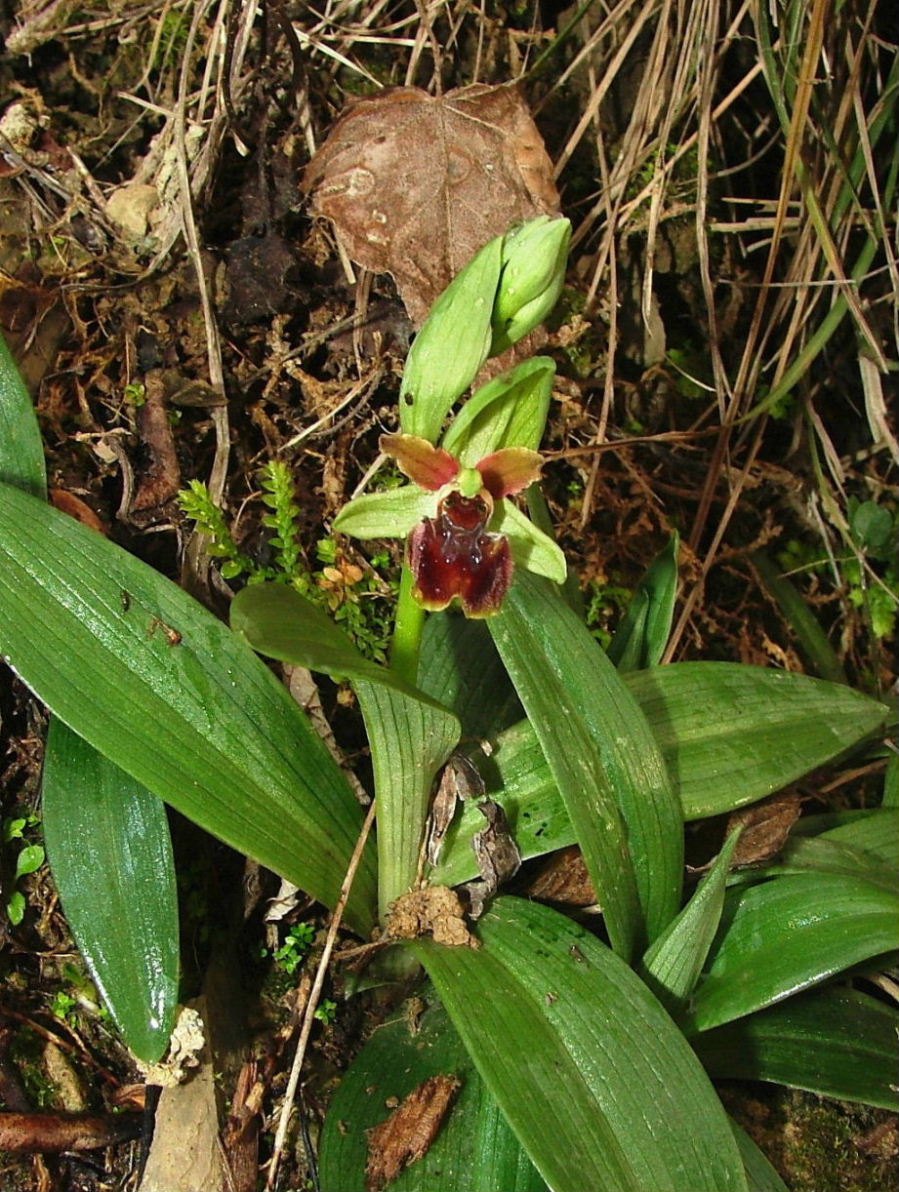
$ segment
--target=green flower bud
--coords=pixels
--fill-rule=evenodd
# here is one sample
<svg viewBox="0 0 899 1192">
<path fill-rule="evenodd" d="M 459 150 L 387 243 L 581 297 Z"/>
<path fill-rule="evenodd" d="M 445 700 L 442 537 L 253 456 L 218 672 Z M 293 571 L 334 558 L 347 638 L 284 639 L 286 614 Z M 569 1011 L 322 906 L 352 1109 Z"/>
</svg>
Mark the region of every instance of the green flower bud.
<svg viewBox="0 0 899 1192">
<path fill-rule="evenodd" d="M 558 299 L 564 283 L 571 232 L 568 219 L 539 216 L 505 237 L 502 256 L 502 271 L 493 311 L 493 341 L 490 355 L 498 355 L 535 328 L 550 314 Z"/>
<path fill-rule="evenodd" d="M 500 275 L 504 237 L 497 237 L 482 248 L 442 293 L 415 339 L 405 365 L 399 403 L 400 422 L 403 432 L 435 443 L 448 410 L 472 383 L 489 353 L 493 336 L 492 321 L 494 302 Z"/>
</svg>

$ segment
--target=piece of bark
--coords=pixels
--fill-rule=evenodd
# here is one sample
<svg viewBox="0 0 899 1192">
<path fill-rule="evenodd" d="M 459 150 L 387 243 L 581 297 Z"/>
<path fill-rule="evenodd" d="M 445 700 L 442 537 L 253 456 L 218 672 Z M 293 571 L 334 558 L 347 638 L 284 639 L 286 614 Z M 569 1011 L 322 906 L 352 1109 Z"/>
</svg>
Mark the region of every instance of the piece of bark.
<svg viewBox="0 0 899 1192">
<path fill-rule="evenodd" d="M 543 901 L 582 907 L 595 905 L 597 901 L 596 893 L 585 864 L 581 850 L 576 844 L 553 853 L 531 882 L 527 891 L 529 897 Z"/>
<path fill-rule="evenodd" d="M 427 1079 L 409 1094 L 386 1120 L 368 1131 L 368 1158 L 366 1168 L 366 1186 L 369 1192 L 379 1192 L 406 1167 L 424 1156 L 434 1141 L 461 1081 L 453 1075 L 439 1074 Z"/>
<path fill-rule="evenodd" d="M 552 164 L 522 96 L 514 84 L 495 87 L 477 84 L 434 97 L 415 87 L 394 87 L 348 107 L 307 169 L 303 189 L 312 193 L 314 209 L 333 223 L 352 260 L 371 271 L 391 273 L 414 325 L 419 326 L 446 285 L 484 244 L 517 223 L 559 211 L 559 197 L 553 179 Z"/>
<path fill-rule="evenodd" d="M 108 1115 L 53 1113 L 31 1113 L 1 1112 L 0 1117 L 0 1151 L 47 1153 L 89 1150 L 108 1146 L 138 1137 L 141 1127 L 141 1118 L 130 1115 Z"/>
</svg>

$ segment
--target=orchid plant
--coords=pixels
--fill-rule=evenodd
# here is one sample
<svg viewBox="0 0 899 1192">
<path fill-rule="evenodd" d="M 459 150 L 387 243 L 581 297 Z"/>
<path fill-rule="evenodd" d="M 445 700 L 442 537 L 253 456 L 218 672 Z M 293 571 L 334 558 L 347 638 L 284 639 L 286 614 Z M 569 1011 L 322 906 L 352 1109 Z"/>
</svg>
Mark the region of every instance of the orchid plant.
<svg viewBox="0 0 899 1192">
<path fill-rule="evenodd" d="M 341 903 L 344 876 L 362 837 L 363 811 L 344 772 L 259 653 L 351 681 L 368 732 L 377 812 L 376 841 L 364 846 L 344 910 L 344 925 L 380 950 L 381 976 L 426 974 L 424 1017 L 401 1014 L 374 1034 L 345 1076 L 324 1124 L 320 1173 L 325 1192 L 388 1188 L 393 1192 L 786 1192 L 770 1163 L 727 1115 L 710 1077 L 778 1081 L 844 1099 L 897 1108 L 893 1067 L 897 1016 L 863 980 L 895 953 L 899 904 L 894 886 L 899 767 L 886 767 L 882 806 L 805 821 L 776 854 L 749 870 L 733 870 L 740 829 L 730 832 L 698 885 L 684 893 L 684 823 L 741 809 L 850 750 L 876 750 L 892 711 L 844 685 L 726 662 L 660 665 L 677 592 L 676 548 L 652 564 L 607 655 L 571 604 L 562 552 L 515 502 L 538 508 L 539 449 L 552 391 L 553 361 L 536 356 L 493 378 L 463 400 L 487 359 L 519 341 L 550 312 L 564 279 L 569 223 L 544 217 L 489 242 L 445 290 L 413 344 L 400 391 L 399 430 L 379 442 L 411 483 L 349 502 L 335 524 L 349 535 L 407 539 L 390 666 L 367 660 L 326 613 L 284 582 L 249 584 L 233 597 L 229 627 L 159 573 L 48 505 L 35 412 L 8 356 L 0 357 L 0 651 L 52 714 L 42 786 L 47 855 L 77 942 L 124 1038 L 140 1060 L 154 1062 L 166 1049 L 177 1004 L 178 906 L 164 801 L 332 908 Z M 524 861 L 578 844 L 596 895 L 591 915 L 578 919 L 496 887 Z M 425 1141 L 386 1164 L 380 1138 L 391 1097 L 403 1112 L 425 1101 L 432 1114 Z M 410 895 L 420 916 L 409 929 Z"/>
</svg>

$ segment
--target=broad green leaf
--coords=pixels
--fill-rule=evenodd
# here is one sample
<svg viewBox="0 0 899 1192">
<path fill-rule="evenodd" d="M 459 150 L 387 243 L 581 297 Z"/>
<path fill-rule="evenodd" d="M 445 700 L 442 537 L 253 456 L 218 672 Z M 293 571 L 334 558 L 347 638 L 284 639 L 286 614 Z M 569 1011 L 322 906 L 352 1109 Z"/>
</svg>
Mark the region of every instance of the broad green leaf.
<svg viewBox="0 0 899 1192">
<path fill-rule="evenodd" d="M 776 878 L 752 887 L 737 887 L 728 893 L 718 938 L 713 946 L 709 970 L 695 991 L 687 1023 L 692 1032 L 706 1030 L 772 1005 L 857 964 L 899 948 L 899 897 L 860 878 L 814 872 Z"/>
<path fill-rule="evenodd" d="M 324 610 L 283 583 L 270 582 L 250 585 L 241 590 L 231 602 L 229 617 L 232 630 L 255 650 L 268 656 L 341 679 L 364 680 L 388 685 L 419 698 L 427 698 L 406 683 L 390 669 L 364 657 L 346 633 Z"/>
<path fill-rule="evenodd" d="M 899 755 L 893 753 L 889 757 L 884 775 L 882 807 L 894 809 L 899 808 Z"/>
<path fill-rule="evenodd" d="M 519 719 L 522 714 L 521 706 L 484 622 L 447 611 L 444 615 L 427 617 L 423 631 L 417 681 L 422 690 L 454 712 L 460 721 L 462 737 L 472 740 L 491 737 Z"/>
<path fill-rule="evenodd" d="M 385 919 L 391 902 L 411 887 L 417 873 L 424 824 L 436 772 L 460 737 L 460 724 L 451 711 L 401 680 L 394 671 L 365 659 L 344 633 L 325 613 L 286 585 L 272 584 L 249 586 L 233 600 L 232 625 L 257 651 L 289 662 L 352 680 L 364 716 L 372 758 L 377 802 L 380 912 Z"/>
<path fill-rule="evenodd" d="M 873 852 L 845 844 L 825 833 L 817 836 L 796 835 L 788 839 L 775 861 L 736 875 L 738 879 L 754 882 L 763 877 L 810 872 L 840 874 L 863 878 L 889 892 L 896 889 L 896 866 L 887 863 Z"/>
<path fill-rule="evenodd" d="M 861 850 L 875 856 L 895 872 L 899 865 L 899 816 L 893 808 L 875 810 L 850 822 L 834 827 L 822 833 L 821 838 L 830 842 Z"/>
<path fill-rule="evenodd" d="M 352 1192 L 362 1192 L 366 1188 L 365 1169 L 368 1157 L 367 1131 L 387 1119 L 395 1106 L 425 1081 L 436 1076 L 453 1076 L 461 1083 L 436 1137 L 424 1156 L 405 1169 L 388 1185 L 391 1192 L 545 1192 L 546 1186 L 527 1157 L 490 1094 L 442 1006 L 435 1000 L 417 1020 L 409 1003 L 395 1019 L 379 1025 L 349 1070 L 345 1073 L 331 1103 L 322 1133 L 319 1159 L 321 1188 Z"/>
<path fill-rule="evenodd" d="M 491 320 L 494 300 L 500 276 L 504 236 L 498 236 L 483 247 L 440 295 L 414 341 L 405 365 L 399 400 L 401 431 L 436 442 L 446 415 L 451 407 L 475 379 L 490 350 L 492 338 Z"/>
<path fill-rule="evenodd" d="M 883 704 L 844 686 L 789 672 L 728 663 L 690 662 L 655 668 L 626 676 L 626 682 L 650 723 L 664 755 L 670 760 L 687 821 L 728 812 L 777 791 L 812 769 L 825 764 L 882 730 L 891 711 Z"/>
<path fill-rule="evenodd" d="M 721 1103 L 686 1040 L 644 984 L 623 961 L 585 930 L 552 910 L 518 899 L 502 896 L 478 924 L 482 948 L 446 948 L 424 940 L 410 945 L 427 969 L 454 1024 L 492 1094 L 547 1184 L 557 1192 L 720 1192 L 746 1188 L 742 1161 Z"/>
<path fill-rule="evenodd" d="M 7 485 L 0 488 L 0 650 L 30 687 L 66 724 L 142 784 L 212 833 L 292 881 L 329 906 L 335 902 L 361 826 L 362 813 L 340 769 L 287 692 L 261 660 L 221 622 L 162 575 L 72 519 Z M 348 922 L 364 933 L 371 927 L 375 884 L 373 856 L 361 864 L 348 907 Z"/>
<path fill-rule="evenodd" d="M 526 573 L 517 576 L 500 615 L 489 621 L 491 632 L 536 734 L 565 805 L 603 909 L 613 947 L 623 956 L 653 940 L 669 923 L 679 908 L 683 838 L 681 811 L 654 738 L 640 708 L 593 637 L 555 590 Z"/>
<path fill-rule="evenodd" d="M 729 866 L 740 835 L 739 829 L 730 834 L 710 870 L 684 908 L 647 950 L 639 970 L 644 979 L 662 1003 L 675 1017 L 695 987 L 717 932 L 724 903 Z"/>
<path fill-rule="evenodd" d="M 385 684 L 357 681 L 355 689 L 364 718 L 372 759 L 377 807 L 377 837 L 379 872 L 379 906 L 382 923 L 388 917 L 390 905 L 413 886 L 420 864 L 424 828 L 436 773 L 445 762 L 460 736 L 459 722 L 453 714 L 424 698 L 412 698 Z"/>
<path fill-rule="evenodd" d="M 884 729 L 891 711 L 883 704 L 846 687 L 791 673 L 741 665 L 711 662 L 675 664 L 620 676 L 640 706 L 659 745 L 687 821 L 725 813 L 761 799 L 816 768 L 827 764 Z M 574 843 L 576 837 L 532 726 L 523 721 L 492 740 L 489 759 L 474 758 L 487 779 L 491 796 L 503 805 L 523 855 L 530 858 Z M 449 885 L 470 879 L 475 873 L 469 841 L 483 823 L 474 808 L 466 808 L 459 824 L 447 838 L 440 874 Z"/>
<path fill-rule="evenodd" d="M 51 719 L 45 748 L 42 817 L 54 877 L 71 928 L 86 961 L 129 1047 L 143 1061 L 158 1061 L 168 1044 L 176 1003 L 179 944 L 176 893 L 167 818 L 159 800 L 57 720 Z M 0 478 L 40 498 L 46 495 L 45 467 L 40 433 L 31 399 L 0 335 Z"/>
<path fill-rule="evenodd" d="M 631 602 L 608 647 L 607 654 L 620 672 L 640 670 L 657 665 L 662 658 L 670 633 L 678 582 L 678 561 L 679 535 L 675 532 L 668 545 L 655 559 L 638 585 Z"/>
<path fill-rule="evenodd" d="M 44 829 L 52 871 L 67 921 L 94 980 L 131 1051 L 145 1063 L 158 1062 L 168 1046 L 178 1000 L 179 947 L 177 893 L 166 811 L 159 798 L 111 763 L 56 718 L 50 726 L 42 789 Z"/>
<path fill-rule="evenodd" d="M 0 481 L 11 484 L 37 497 L 46 497 L 46 473 L 42 445 L 33 403 L 2 333 L 0 333 Z"/>
<path fill-rule="evenodd" d="M 731 1127 L 743 1160 L 749 1192 L 789 1192 L 788 1188 L 770 1162 L 754 1141 L 736 1122 L 731 1119 Z"/>
<path fill-rule="evenodd" d="M 896 1009 L 859 991 L 847 988 L 832 987 L 803 993 L 763 1011 L 703 1033 L 693 1039 L 693 1046 L 711 1076 L 717 1079 L 761 1080 L 803 1089 L 825 1096 L 882 1107 L 897 1112 L 899 1103 L 896 1086 L 896 1048 L 899 1019 Z"/>
<path fill-rule="evenodd" d="M 551 358 L 537 356 L 524 361 L 513 369 L 493 379 L 476 391 L 462 407 L 444 436 L 441 445 L 468 467 L 473 467 L 482 459 L 503 447 L 520 446 L 538 451 L 543 436 L 555 372 L 555 365 Z"/>
</svg>

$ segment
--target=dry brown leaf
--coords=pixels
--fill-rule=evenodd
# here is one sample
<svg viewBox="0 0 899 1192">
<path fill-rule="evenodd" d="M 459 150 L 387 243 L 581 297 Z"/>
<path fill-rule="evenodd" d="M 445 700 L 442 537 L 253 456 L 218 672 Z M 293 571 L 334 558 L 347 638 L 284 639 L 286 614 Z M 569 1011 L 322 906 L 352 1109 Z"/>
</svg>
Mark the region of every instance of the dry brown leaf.
<svg viewBox="0 0 899 1192">
<path fill-rule="evenodd" d="M 378 1192 L 394 1179 L 407 1166 L 423 1157 L 434 1141 L 454 1095 L 462 1083 L 455 1076 L 439 1074 L 425 1080 L 422 1084 L 412 1091 L 385 1121 L 368 1131 L 368 1158 L 366 1168 L 366 1184 L 369 1192 Z"/>
<path fill-rule="evenodd" d="M 312 193 L 315 210 L 332 221 L 354 262 L 372 271 L 392 274 L 414 325 L 420 326 L 433 302 L 455 275 L 485 243 L 515 224 L 543 214 L 557 214 L 560 206 L 550 159 L 520 92 L 512 85 L 493 87 L 480 84 L 457 89 L 437 98 L 415 87 L 393 88 L 352 105 L 339 119 L 307 170 L 303 188 Z"/>
<path fill-rule="evenodd" d="M 732 813 L 728 820 L 725 836 L 742 824 L 743 830 L 732 860 L 732 865 L 736 867 L 759 863 L 769 859 L 781 850 L 794 824 L 801 812 L 801 798 L 796 792 L 786 792 L 771 797 L 750 807 Z"/>
<path fill-rule="evenodd" d="M 528 896 L 538 900 L 581 907 L 592 906 L 598 901 L 579 846 L 573 845 L 554 852 L 542 867 L 528 887 Z"/>
</svg>

